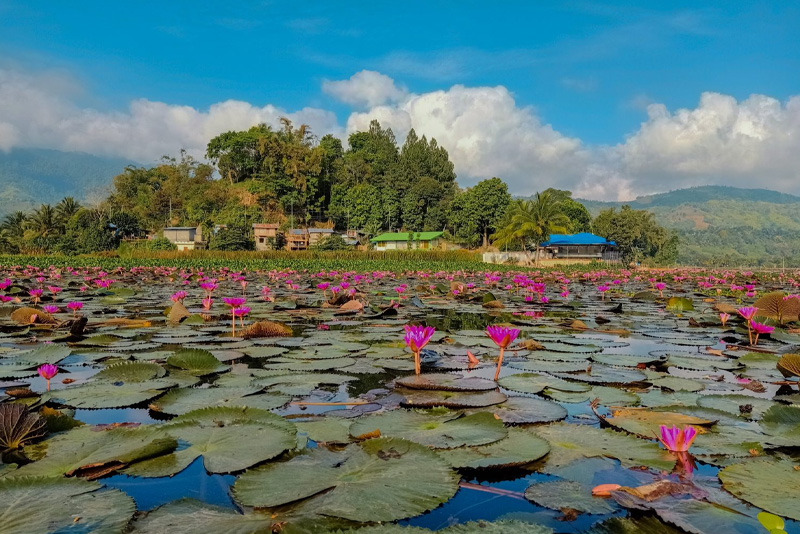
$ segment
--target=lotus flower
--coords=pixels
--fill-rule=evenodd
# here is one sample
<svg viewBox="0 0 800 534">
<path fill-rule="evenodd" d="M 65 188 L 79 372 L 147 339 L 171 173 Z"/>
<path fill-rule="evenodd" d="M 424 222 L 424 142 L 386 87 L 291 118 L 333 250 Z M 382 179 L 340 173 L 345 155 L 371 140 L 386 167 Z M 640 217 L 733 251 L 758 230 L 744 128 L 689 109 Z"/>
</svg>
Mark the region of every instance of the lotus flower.
<svg viewBox="0 0 800 534">
<path fill-rule="evenodd" d="M 425 327 L 418 325 L 405 325 L 404 328 L 406 333 L 404 337 L 405 342 L 414 355 L 415 361 L 415 373 L 419 376 L 421 369 L 420 356 L 420 352 L 428 343 L 435 332 L 435 328 L 431 327 Z"/>
<path fill-rule="evenodd" d="M 661 424 L 660 429 L 661 436 L 659 440 L 664 446 L 667 449 L 674 452 L 681 452 L 688 451 L 697 434 L 696 430 L 691 426 L 685 426 L 684 429 L 679 429 L 674 425 L 670 428 Z"/>
<path fill-rule="evenodd" d="M 171 295 L 171 300 L 175 303 L 179 302 L 183 303 L 183 301 L 187 296 L 187 295 L 186 291 L 179 291 Z"/>
<path fill-rule="evenodd" d="M 49 314 L 53 314 L 59 312 L 59 310 L 58 306 L 52 305 L 44 305 L 46 306 L 42 306 L 42 310 Z"/>
<path fill-rule="evenodd" d="M 723 312 L 722 311 L 719 315 L 722 326 L 725 327 L 727 320 L 730 319 L 730 314 Z"/>
<path fill-rule="evenodd" d="M 662 297 L 663 297 L 663 291 L 666 287 L 666 284 L 662 282 L 660 282 L 655 284 L 655 288 L 659 291 L 659 296 Z"/>
<path fill-rule="evenodd" d="M 78 311 L 82 309 L 83 305 L 83 302 L 72 301 L 67 303 L 66 307 L 71 310 L 72 310 L 73 314 L 73 318 L 74 317 L 76 316 Z"/>
<path fill-rule="evenodd" d="M 757 322 L 751 319 L 749 323 L 750 326 L 755 333 L 755 337 L 752 343 L 753 345 L 757 345 L 759 335 L 764 334 L 769 334 L 774 331 L 774 327 L 766 325 L 767 324 Z"/>
<path fill-rule="evenodd" d="M 57 375 L 58 371 L 57 365 L 49 364 L 42 364 L 37 370 L 40 376 L 44 378 L 47 382 L 47 390 L 50 391 L 50 380 Z"/>
<path fill-rule="evenodd" d="M 222 299 L 228 306 L 234 308 L 238 307 L 246 303 L 246 299 L 242 297 L 226 297 Z"/>
<path fill-rule="evenodd" d="M 516 339 L 520 332 L 518 329 L 511 328 L 503 326 L 493 325 L 487 327 L 487 335 L 497 344 L 500 349 L 500 353 L 497 367 L 494 379 L 496 381 L 498 380 L 504 354 L 504 350 Z"/>
<path fill-rule="evenodd" d="M 206 297 L 202 299 L 202 305 L 204 310 L 209 311 L 211 308 L 213 304 L 213 298 L 210 297 Z"/>
<path fill-rule="evenodd" d="M 750 322 L 757 312 L 758 308 L 753 306 L 739 308 L 737 311 L 746 321 L 748 332 L 749 341 L 752 346 L 753 343 L 752 328 Z"/>
</svg>

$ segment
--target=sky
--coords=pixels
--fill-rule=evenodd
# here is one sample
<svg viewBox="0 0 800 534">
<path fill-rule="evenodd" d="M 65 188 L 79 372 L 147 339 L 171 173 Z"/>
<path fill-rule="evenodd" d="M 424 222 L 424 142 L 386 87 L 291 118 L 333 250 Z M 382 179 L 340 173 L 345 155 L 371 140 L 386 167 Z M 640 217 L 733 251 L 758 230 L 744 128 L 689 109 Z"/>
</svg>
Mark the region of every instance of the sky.
<svg viewBox="0 0 800 534">
<path fill-rule="evenodd" d="M 704 184 L 763 187 L 800 195 L 800 1 L 763 2 L 590 2 L 474 2 L 323 2 L 85 1 L 79 2 L 0 0 L 0 150 L 37 147 L 124 157 L 147 164 L 184 149 L 201 158 L 208 140 L 221 132 L 288 117 L 322 135 L 330 132 L 344 139 L 376 118 L 402 142 L 410 128 L 435 139 L 449 151 L 462 187 L 496 175 L 506 181 L 514 194 L 529 194 L 552 186 L 572 190 L 581 198 L 626 200 L 645 194 Z"/>
</svg>

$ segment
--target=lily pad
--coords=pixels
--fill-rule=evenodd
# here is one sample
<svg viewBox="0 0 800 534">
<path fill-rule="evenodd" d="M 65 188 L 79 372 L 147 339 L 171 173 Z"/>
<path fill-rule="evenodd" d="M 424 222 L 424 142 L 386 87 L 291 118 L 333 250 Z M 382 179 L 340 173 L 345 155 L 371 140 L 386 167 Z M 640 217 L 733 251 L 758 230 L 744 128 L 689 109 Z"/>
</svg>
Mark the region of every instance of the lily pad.
<svg viewBox="0 0 800 534">
<path fill-rule="evenodd" d="M 181 499 L 166 504 L 149 513 L 143 518 L 136 521 L 136 532 L 182 534 L 194 534 L 198 532 L 203 532 L 233 534 L 266 534 L 272 532 L 275 523 L 268 514 L 253 513 L 245 514 L 233 512 L 228 508 L 209 505 L 193 499 Z"/>
<path fill-rule="evenodd" d="M 449 450 L 442 455 L 452 467 L 475 469 L 509 467 L 525 465 L 544 457 L 550 450 L 550 445 L 531 430 L 518 428 L 513 428 L 508 430 L 508 437 L 487 445 L 479 446 L 470 446 Z"/>
<path fill-rule="evenodd" d="M 430 408 L 434 407 L 457 408 L 466 408 L 488 406 L 499 404 L 507 400 L 507 396 L 499 391 L 469 392 L 458 392 L 423 390 L 414 390 L 399 388 L 396 391 L 404 396 L 403 405 L 410 407 Z"/>
<path fill-rule="evenodd" d="M 156 378 L 162 378 L 166 373 L 165 369 L 159 365 L 155 363 L 135 361 L 126 361 L 110 365 L 102 370 L 93 377 L 98 380 L 130 382 L 144 382 Z"/>
<path fill-rule="evenodd" d="M 595 514 L 606 514 L 614 512 L 618 508 L 610 502 L 602 498 L 592 496 L 591 489 L 577 482 L 562 480 L 533 483 L 525 492 L 525 498 L 541 506 L 556 510 L 568 508 L 582 513 Z"/>
<path fill-rule="evenodd" d="M 190 388 L 173 390 L 150 404 L 151 410 L 177 415 L 181 415 L 191 411 L 207 407 L 240 406 L 270 410 L 284 405 L 290 400 L 287 396 L 276 394 L 257 394 L 261 388 L 253 387 L 212 387 L 208 388 Z"/>
<path fill-rule="evenodd" d="M 317 513 L 357 521 L 391 521 L 415 516 L 433 508 L 450 499 L 457 491 L 459 478 L 437 454 L 426 447 L 401 438 L 380 438 L 368 440 L 358 445 L 350 445 L 338 453 L 320 447 L 283 463 L 271 464 L 243 473 L 236 482 L 232 491 L 236 500 L 245 505 L 259 508 L 280 506 L 307 499 L 314 500 L 310 504 Z"/>
<path fill-rule="evenodd" d="M 164 390 L 173 386 L 174 382 L 169 381 L 152 380 L 143 382 L 115 382 L 95 381 L 59 390 L 55 390 L 46 395 L 54 402 L 75 408 L 96 409 L 126 407 L 142 403 L 163 394 Z"/>
<path fill-rule="evenodd" d="M 520 424 L 543 423 L 561 420 L 567 417 L 567 410 L 558 404 L 542 398 L 536 397 L 531 397 L 511 396 L 504 402 L 481 410 L 497 415 L 504 424 Z"/>
<path fill-rule="evenodd" d="M 354 422 L 350 428 L 350 435 L 356 437 L 374 435 L 400 437 L 431 447 L 441 449 L 450 449 L 467 445 L 483 445 L 495 442 L 506 437 L 508 433 L 502 422 L 489 413 L 479 413 L 463 417 L 457 412 L 432 413 L 404 410 L 394 410 L 382 414 L 364 417 Z"/>
<path fill-rule="evenodd" d="M 414 389 L 452 391 L 489 391 L 497 388 L 497 383 L 486 379 L 474 377 L 464 377 L 460 375 L 443 373 L 431 374 L 413 375 L 401 378 L 396 380 L 396 384 L 407 388 Z"/>
<path fill-rule="evenodd" d="M 95 482 L 59 477 L 37 477 L 29 477 L 0 479 L 0 513 L 3 534 L 16 534 L 69 532 L 101 534 L 115 534 L 124 532 L 135 511 L 135 502 L 123 492 L 113 489 L 102 489 L 101 485 Z"/>
<path fill-rule="evenodd" d="M 171 366 L 176 367 L 196 376 L 203 376 L 228 370 L 230 367 L 222 363 L 208 351 L 200 349 L 183 349 L 176 352 L 167 359 L 166 363 Z"/>
</svg>

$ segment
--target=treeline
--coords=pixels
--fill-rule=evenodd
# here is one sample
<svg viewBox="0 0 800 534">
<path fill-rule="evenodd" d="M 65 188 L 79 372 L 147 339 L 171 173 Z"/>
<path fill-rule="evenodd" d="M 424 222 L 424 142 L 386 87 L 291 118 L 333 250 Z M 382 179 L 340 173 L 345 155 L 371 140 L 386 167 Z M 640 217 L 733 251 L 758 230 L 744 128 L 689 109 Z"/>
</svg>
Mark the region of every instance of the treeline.
<svg viewBox="0 0 800 534">
<path fill-rule="evenodd" d="M 81 207 L 72 199 L 65 199 L 57 206 L 43 205 L 32 213 L 13 213 L 0 224 L 0 252 L 49 252 L 80 253 L 114 249 L 122 239 L 140 237 L 168 226 L 203 226 L 209 236 L 215 227 L 226 227 L 212 239 L 211 249 L 249 249 L 251 223 L 277 223 L 285 227 L 324 225 L 361 231 L 366 239 L 386 231 L 444 231 L 447 238 L 471 248 L 494 243 L 509 250 L 534 249 L 552 233 L 572 233 L 595 230 L 603 236 L 620 241 L 626 259 L 632 261 L 651 258 L 668 263 L 676 241 L 641 210 L 603 213 L 593 222 L 586 208 L 566 191 L 549 189 L 529 199 L 512 200 L 505 182 L 494 176 L 466 189 L 460 188 L 448 152 L 433 139 L 418 136 L 412 128 L 401 147 L 391 130 L 372 120 L 368 130 L 349 135 L 346 149 L 340 139 L 328 133 L 318 139 L 306 125 L 296 127 L 286 118 L 278 129 L 262 124 L 243 131 L 226 132 L 208 141 L 205 164 L 182 152 L 179 158 L 166 157 L 153 167 L 129 166 L 113 179 L 113 190 L 105 201 L 91 208 Z M 171 246 L 165 240 L 153 240 L 146 245 L 163 250 Z"/>
</svg>

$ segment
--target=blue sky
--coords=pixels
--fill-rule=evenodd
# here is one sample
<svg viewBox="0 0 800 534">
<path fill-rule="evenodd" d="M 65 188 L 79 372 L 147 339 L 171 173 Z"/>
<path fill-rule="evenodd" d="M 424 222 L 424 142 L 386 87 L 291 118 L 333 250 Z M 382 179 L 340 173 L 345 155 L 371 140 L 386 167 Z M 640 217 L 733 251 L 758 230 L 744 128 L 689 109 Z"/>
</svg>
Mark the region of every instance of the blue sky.
<svg viewBox="0 0 800 534">
<path fill-rule="evenodd" d="M 289 111 L 309 107 L 332 111 L 343 128 L 353 108 L 322 90 L 324 80 L 343 80 L 364 69 L 380 72 L 414 95 L 458 86 L 507 88 L 517 108 L 525 109 L 566 137 L 579 139 L 583 148 L 617 145 L 633 134 L 648 117 L 645 108 L 650 103 L 663 104 L 670 113 L 680 108 L 694 109 L 705 91 L 727 95 L 740 102 L 757 93 L 784 103 L 800 91 L 800 2 L 455 2 L 228 2 L 81 2 L 8 0 L 0 4 L 0 67 L 36 75 L 43 72 L 60 74 L 70 105 L 102 112 L 127 112 L 130 102 L 139 99 L 202 109 L 231 98 L 259 106 L 271 104 Z"/>
</svg>

